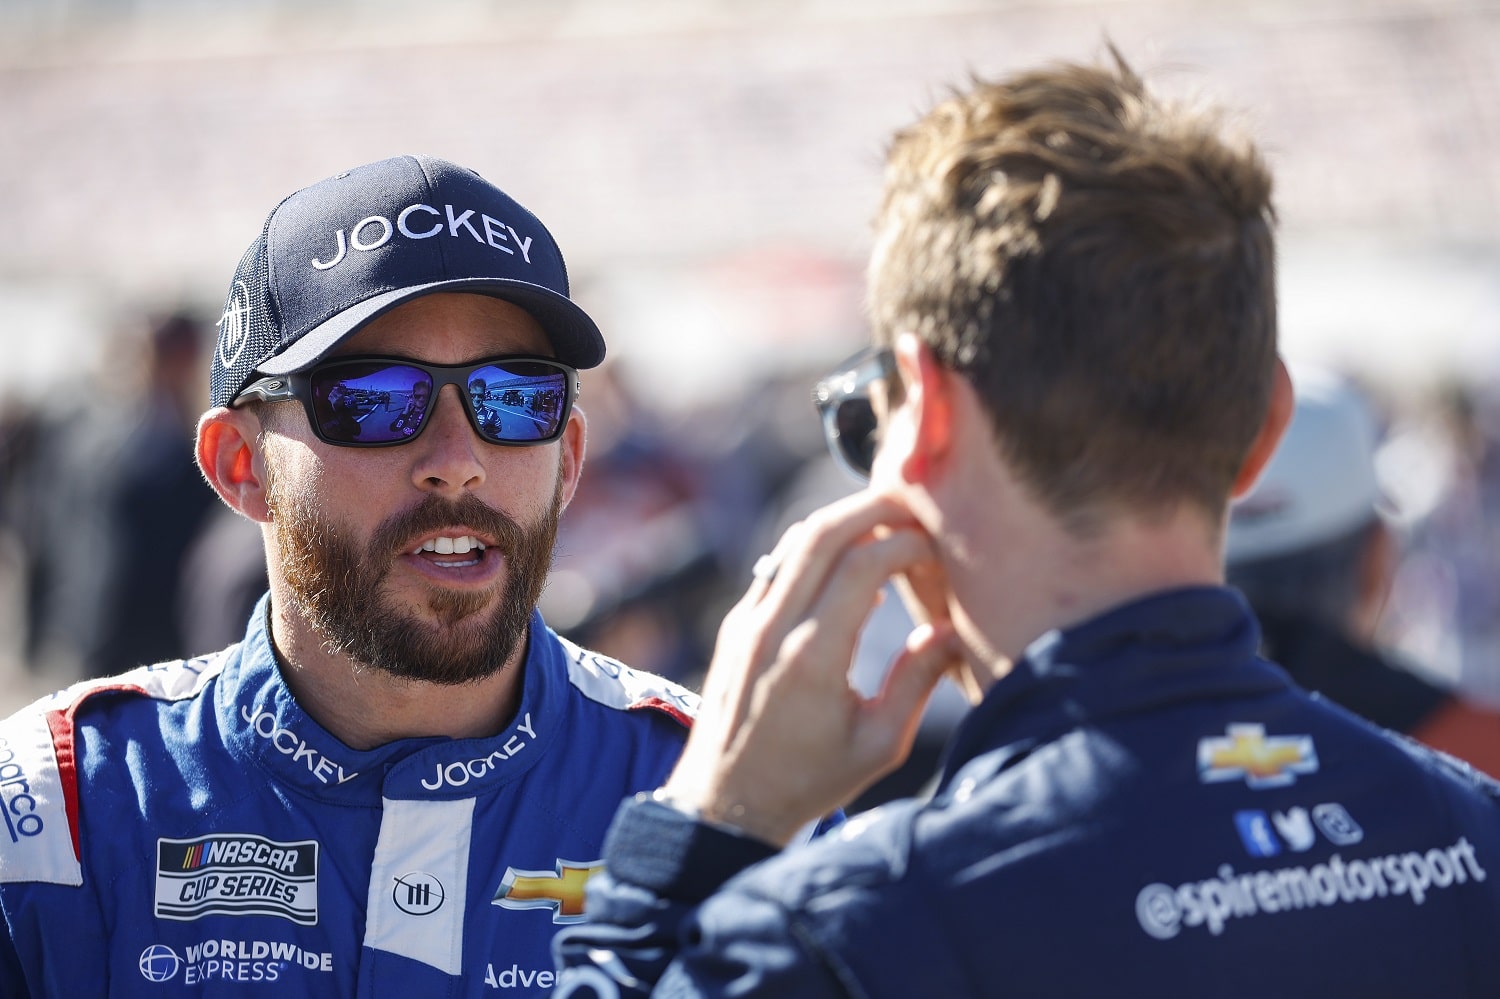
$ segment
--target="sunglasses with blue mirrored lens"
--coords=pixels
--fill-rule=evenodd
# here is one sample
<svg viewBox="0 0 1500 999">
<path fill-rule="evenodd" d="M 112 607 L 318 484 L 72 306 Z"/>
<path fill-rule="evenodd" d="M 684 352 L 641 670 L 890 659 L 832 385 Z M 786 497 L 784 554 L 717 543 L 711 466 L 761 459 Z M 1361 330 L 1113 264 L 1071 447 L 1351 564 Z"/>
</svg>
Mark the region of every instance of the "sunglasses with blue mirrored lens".
<svg viewBox="0 0 1500 999">
<path fill-rule="evenodd" d="M 878 418 L 870 397 L 871 386 L 882 380 L 889 382 L 895 375 L 894 357 L 888 348 L 872 347 L 857 354 L 816 384 L 813 396 L 814 402 L 822 418 L 822 426 L 828 446 L 839 465 L 859 479 L 867 481 L 871 473 L 877 441 Z"/>
<path fill-rule="evenodd" d="M 302 373 L 264 377 L 246 387 L 235 399 L 235 405 L 252 398 L 270 402 L 301 400 L 315 434 L 326 443 L 342 446 L 390 446 L 412 441 L 425 427 L 441 388 L 449 383 L 457 386 L 472 426 L 481 438 L 496 445 L 521 446 L 545 444 L 561 437 L 579 388 L 576 369 L 549 358 L 508 355 L 461 365 L 434 365 L 397 357 L 351 356 L 325 361 Z"/>
</svg>

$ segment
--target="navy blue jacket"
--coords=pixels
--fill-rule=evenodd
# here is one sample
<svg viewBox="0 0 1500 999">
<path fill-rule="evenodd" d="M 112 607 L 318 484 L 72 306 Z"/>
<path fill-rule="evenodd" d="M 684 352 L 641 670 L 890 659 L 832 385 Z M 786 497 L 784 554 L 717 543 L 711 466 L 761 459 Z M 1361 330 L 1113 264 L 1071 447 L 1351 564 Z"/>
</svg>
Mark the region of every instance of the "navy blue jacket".
<svg viewBox="0 0 1500 999">
<path fill-rule="evenodd" d="M 1162 593 L 1037 640 L 954 734 L 936 796 L 854 816 L 842 830 L 740 871 L 770 847 L 694 823 L 674 810 L 639 797 L 621 807 L 605 846 L 606 870 L 589 884 L 586 921 L 564 930 L 553 945 L 562 966 L 557 996 L 1067 996 L 1126 995 L 1438 997 L 1500 995 L 1500 786 L 1459 763 L 1385 731 L 1293 685 L 1283 670 L 1256 657 L 1259 629 L 1241 597 L 1229 589 L 1197 588 Z"/>
</svg>

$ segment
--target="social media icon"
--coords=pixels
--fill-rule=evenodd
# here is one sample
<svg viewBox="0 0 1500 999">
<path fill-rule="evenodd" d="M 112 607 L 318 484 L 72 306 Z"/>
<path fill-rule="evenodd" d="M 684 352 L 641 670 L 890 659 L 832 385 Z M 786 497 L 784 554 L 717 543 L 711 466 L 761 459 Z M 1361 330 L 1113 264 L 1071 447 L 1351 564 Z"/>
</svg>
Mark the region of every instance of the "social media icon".
<svg viewBox="0 0 1500 999">
<path fill-rule="evenodd" d="M 1273 831 L 1271 821 L 1267 813 L 1261 810 L 1244 810 L 1235 813 L 1234 819 L 1237 830 L 1243 844 L 1250 855 L 1256 857 L 1270 857 L 1278 855 L 1281 851 L 1281 845 Z"/>
<path fill-rule="evenodd" d="M 1325 803 L 1315 806 L 1312 815 L 1313 820 L 1326 837 L 1333 843 L 1340 846 L 1350 846 L 1363 840 L 1363 830 L 1342 805 L 1335 803 Z"/>
<path fill-rule="evenodd" d="M 1299 807 L 1294 807 L 1285 812 L 1277 812 L 1273 814 L 1273 821 L 1278 832 L 1289 847 L 1296 852 L 1304 852 L 1310 849 L 1316 841 L 1316 833 L 1311 819 L 1306 809 Z"/>
</svg>

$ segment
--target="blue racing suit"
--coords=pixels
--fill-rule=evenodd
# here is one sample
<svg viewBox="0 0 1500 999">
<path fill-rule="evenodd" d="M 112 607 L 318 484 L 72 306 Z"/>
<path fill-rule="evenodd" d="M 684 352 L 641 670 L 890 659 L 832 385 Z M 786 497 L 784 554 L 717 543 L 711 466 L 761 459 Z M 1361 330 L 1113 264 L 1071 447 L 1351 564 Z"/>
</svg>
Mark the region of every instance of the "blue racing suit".
<svg viewBox="0 0 1500 999">
<path fill-rule="evenodd" d="M 564 641 L 533 615 L 519 708 L 509 727 L 491 739 L 405 739 L 366 752 L 346 748 L 299 708 L 280 674 L 266 631 L 268 600 L 262 599 L 242 642 L 210 657 L 147 667 L 111 679 L 81 683 L 0 722 L 0 905 L 0 997 L 366 997 L 542 996 L 553 983 L 550 942 L 559 925 L 581 918 L 584 882 L 599 868 L 603 834 L 622 796 L 658 786 L 677 760 L 697 696 Z"/>
<path fill-rule="evenodd" d="M 1294 686 L 1281 669 L 1256 657 L 1260 629 L 1237 592 L 1206 586 L 1157 594 L 1038 640 L 965 720 L 950 743 L 938 791 L 930 800 L 895 803 L 851 818 L 839 833 L 783 852 L 704 824 L 647 797 L 624 803 L 605 845 L 606 870 L 588 886 L 588 921 L 563 930 L 554 942 L 562 969 L 557 996 L 572 999 L 627 996 L 914 997 L 1044 996 L 1409 997 L 1500 996 L 1500 787 L 1466 766 L 1372 725 Z"/>
</svg>

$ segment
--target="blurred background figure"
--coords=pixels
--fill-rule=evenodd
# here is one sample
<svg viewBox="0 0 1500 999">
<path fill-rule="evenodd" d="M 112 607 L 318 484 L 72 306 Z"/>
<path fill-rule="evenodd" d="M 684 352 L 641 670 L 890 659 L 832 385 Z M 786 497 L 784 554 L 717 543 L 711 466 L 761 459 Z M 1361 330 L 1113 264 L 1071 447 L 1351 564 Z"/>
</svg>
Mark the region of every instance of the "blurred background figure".
<svg viewBox="0 0 1500 999">
<path fill-rule="evenodd" d="M 711 488 L 716 474 L 710 460 L 700 460 L 683 437 L 673 434 L 617 377 L 612 365 L 589 371 L 578 401 L 588 420 L 587 470 L 559 526 L 554 566 L 539 605 L 550 623 L 571 640 L 682 683 L 695 684 L 709 657 L 700 618 L 718 604 L 722 567 L 715 544 L 714 514 L 726 510 L 713 502 Z"/>
<path fill-rule="evenodd" d="M 1329 370 L 1303 366 L 1292 370 L 1297 400 L 1294 418 L 1280 447 L 1256 488 L 1232 509 L 1226 544 L 1229 582 L 1246 594 L 1262 623 L 1266 656 L 1282 664 L 1298 683 L 1375 722 L 1457 756 L 1493 775 L 1500 775 L 1500 714 L 1417 671 L 1379 643 L 1379 629 L 1401 558 L 1401 542 L 1377 472 L 1379 425 L 1369 401 L 1351 382 Z"/>
<path fill-rule="evenodd" d="M 1381 447 L 1382 480 L 1404 488 L 1399 505 L 1402 522 L 1412 525 L 1384 631 L 1422 662 L 1434 664 L 1470 697 L 1500 709 L 1500 387 L 1494 379 L 1454 379 L 1436 386 L 1423 406 L 1394 427 L 1390 441 Z"/>
<path fill-rule="evenodd" d="M 147 320 L 143 329 L 122 334 L 103 380 L 79 373 L 51 405 L 33 414 L 9 470 L 10 515 L 23 567 L 27 664 L 58 682 L 103 675 L 181 655 L 184 651 L 178 614 L 183 559 L 216 500 L 193 464 L 192 431 L 205 402 L 200 396 L 206 331 L 201 320 L 185 311 Z"/>
</svg>

